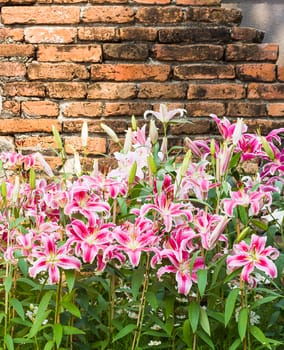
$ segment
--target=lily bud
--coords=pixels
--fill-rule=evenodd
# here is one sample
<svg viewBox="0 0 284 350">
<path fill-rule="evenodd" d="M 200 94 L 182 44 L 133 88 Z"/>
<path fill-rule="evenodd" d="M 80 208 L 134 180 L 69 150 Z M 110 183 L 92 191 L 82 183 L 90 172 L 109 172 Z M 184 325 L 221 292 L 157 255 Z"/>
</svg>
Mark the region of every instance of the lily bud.
<svg viewBox="0 0 284 350">
<path fill-rule="evenodd" d="M 86 121 L 84 121 L 82 126 L 81 133 L 81 141 L 82 147 L 86 147 L 87 146 L 88 138 L 88 126 Z"/>
<path fill-rule="evenodd" d="M 191 150 L 188 150 L 183 160 L 180 170 L 180 175 L 182 178 L 185 174 L 189 166 L 192 155 L 192 154 Z"/>
<path fill-rule="evenodd" d="M 161 151 L 164 156 L 167 154 L 167 142 L 168 144 L 167 139 L 167 137 L 163 137 L 161 148 Z"/>
<path fill-rule="evenodd" d="M 82 171 L 80 159 L 79 155 L 76 151 L 74 154 L 74 170 L 76 175 L 79 176 L 81 175 Z"/>
<path fill-rule="evenodd" d="M 263 147 L 265 151 L 269 157 L 272 161 L 275 159 L 275 155 L 269 143 L 266 139 L 266 138 L 262 136 L 261 138 L 262 144 Z"/>
<path fill-rule="evenodd" d="M 101 127 L 105 132 L 115 143 L 119 143 L 119 139 L 117 135 L 113 130 L 114 129 L 112 129 L 105 124 L 104 123 L 100 123 Z"/>
<path fill-rule="evenodd" d="M 137 163 L 135 160 L 131 167 L 128 179 L 128 185 L 130 185 L 134 182 L 137 170 Z"/>
<path fill-rule="evenodd" d="M 131 150 L 132 142 L 132 130 L 131 128 L 127 128 L 129 129 L 127 130 L 125 139 L 124 146 L 123 150 L 125 154 L 129 152 Z"/>
<path fill-rule="evenodd" d="M 52 127 L 52 132 L 54 136 L 55 140 L 56 143 L 59 150 L 60 151 L 64 150 L 63 149 L 62 141 L 58 131 L 54 126 L 53 124 Z"/>
<path fill-rule="evenodd" d="M 239 141 L 241 139 L 244 125 L 243 119 L 242 118 L 238 118 L 232 137 L 232 141 L 234 145 L 238 145 L 237 144 Z"/>
<path fill-rule="evenodd" d="M 150 140 L 152 144 L 156 144 L 156 143 L 158 139 L 158 130 L 155 124 L 155 122 L 152 118 L 150 121 L 149 132 L 149 134 Z"/>
<path fill-rule="evenodd" d="M 153 175 L 156 175 L 157 171 L 157 168 L 155 162 L 154 157 L 150 154 L 148 158 L 148 164 L 151 171 Z"/>
<path fill-rule="evenodd" d="M 133 131 L 136 131 L 137 130 L 137 126 L 136 119 L 134 115 L 132 115 L 131 122 Z"/>
<path fill-rule="evenodd" d="M 16 176 L 14 182 L 14 186 L 12 194 L 12 202 L 15 203 L 16 203 L 19 195 L 20 185 L 20 183 L 19 176 Z"/>
</svg>

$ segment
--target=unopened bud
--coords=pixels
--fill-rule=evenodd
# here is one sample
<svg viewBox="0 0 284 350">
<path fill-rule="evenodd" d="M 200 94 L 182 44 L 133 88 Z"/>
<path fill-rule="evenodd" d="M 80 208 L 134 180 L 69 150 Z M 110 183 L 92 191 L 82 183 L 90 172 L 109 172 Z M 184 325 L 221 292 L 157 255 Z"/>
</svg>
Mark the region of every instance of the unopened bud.
<svg viewBox="0 0 284 350">
<path fill-rule="evenodd" d="M 117 135 L 113 130 L 114 129 L 112 129 L 105 124 L 104 123 L 100 123 L 101 127 L 106 133 L 115 143 L 119 143 L 119 139 Z"/>
<path fill-rule="evenodd" d="M 82 147 L 86 147 L 87 146 L 88 138 L 88 126 L 86 121 L 84 121 L 82 126 L 81 133 L 81 141 Z"/>
<path fill-rule="evenodd" d="M 158 130 L 155 124 L 155 122 L 152 118 L 150 121 L 149 132 L 149 134 L 150 140 L 152 144 L 156 144 L 156 143 L 158 139 Z"/>
</svg>

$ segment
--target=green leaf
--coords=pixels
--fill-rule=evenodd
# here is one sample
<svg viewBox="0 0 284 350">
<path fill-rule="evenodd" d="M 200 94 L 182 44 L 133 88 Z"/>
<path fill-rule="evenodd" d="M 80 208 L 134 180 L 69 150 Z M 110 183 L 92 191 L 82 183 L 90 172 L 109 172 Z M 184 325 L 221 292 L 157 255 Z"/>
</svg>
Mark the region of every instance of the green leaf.
<svg viewBox="0 0 284 350">
<path fill-rule="evenodd" d="M 153 292 L 147 292 L 146 297 L 146 299 L 149 303 L 152 309 L 153 308 L 155 311 L 158 308 L 159 304 L 156 294 Z"/>
<path fill-rule="evenodd" d="M 81 314 L 79 308 L 71 302 L 66 301 L 62 301 L 61 304 L 66 310 L 76 317 L 81 318 Z"/>
<path fill-rule="evenodd" d="M 266 345 L 268 349 L 271 349 L 271 345 L 270 347 L 268 340 L 265 335 L 259 327 L 255 326 L 251 326 L 250 329 L 250 334 L 260 342 L 261 344 Z"/>
<path fill-rule="evenodd" d="M 26 319 L 25 318 L 25 313 L 22 305 L 20 301 L 16 299 L 12 298 L 11 299 L 11 304 L 15 310 L 22 320 Z"/>
<path fill-rule="evenodd" d="M 136 325 L 134 324 L 129 324 L 127 325 L 118 332 L 118 334 L 114 337 L 112 342 L 114 342 L 124 337 L 135 330 L 136 329 Z"/>
<path fill-rule="evenodd" d="M 35 171 L 32 167 L 29 172 L 29 181 L 30 187 L 31 189 L 35 189 L 36 185 L 36 176 Z"/>
<path fill-rule="evenodd" d="M 206 288 L 207 282 L 207 270 L 205 269 L 199 269 L 197 272 L 197 280 L 199 292 L 201 297 L 203 297 Z"/>
<path fill-rule="evenodd" d="M 248 322 L 248 309 L 246 308 L 242 308 L 239 313 L 238 320 L 238 331 L 241 341 L 244 339 L 246 334 Z"/>
<path fill-rule="evenodd" d="M 201 339 L 210 347 L 210 349 L 214 350 L 215 348 L 214 344 L 209 336 L 201 330 L 197 331 L 197 334 L 200 338 Z"/>
<path fill-rule="evenodd" d="M 9 293 L 11 289 L 12 285 L 12 276 L 11 274 L 9 275 L 5 278 L 4 285 L 6 293 Z"/>
<path fill-rule="evenodd" d="M 54 347 L 54 341 L 53 340 L 49 340 L 45 345 L 44 349 L 42 350 L 52 350 Z"/>
<path fill-rule="evenodd" d="M 198 326 L 200 314 L 200 306 L 198 302 L 197 301 L 193 301 L 189 304 L 188 311 L 188 317 L 193 333 L 197 333 L 196 332 Z"/>
<path fill-rule="evenodd" d="M 266 303 L 269 303 L 279 298 L 277 297 L 279 296 L 267 296 L 269 297 L 264 297 L 255 301 L 252 306 L 252 308 L 256 308 Z"/>
<path fill-rule="evenodd" d="M 78 328 L 73 326 L 63 326 L 63 331 L 64 335 L 78 335 L 83 334 L 81 335 L 85 334 L 85 332 Z"/>
<path fill-rule="evenodd" d="M 227 326 L 232 316 L 235 306 L 237 298 L 239 293 L 239 289 L 238 288 L 234 288 L 236 289 L 231 290 L 226 300 L 225 305 L 225 310 L 224 319 L 225 327 Z"/>
<path fill-rule="evenodd" d="M 4 340 L 8 350 L 14 350 L 14 345 L 13 340 L 11 336 L 12 335 L 7 334 L 4 336 Z"/>
<path fill-rule="evenodd" d="M 58 349 L 60 345 L 62 340 L 63 334 L 63 328 L 61 324 L 54 324 L 53 327 L 53 331 L 54 339 L 57 347 Z"/>
<path fill-rule="evenodd" d="M 47 311 L 46 310 L 48 306 L 49 302 L 51 298 L 54 293 L 53 291 L 49 291 L 43 296 L 40 303 L 38 307 L 38 311 L 35 318 L 33 325 L 30 330 L 29 334 L 28 335 L 29 338 L 33 338 L 38 332 L 42 326 L 43 321 L 46 319 L 51 310 Z"/>
<path fill-rule="evenodd" d="M 134 271 L 132 275 L 131 288 L 132 293 L 134 300 L 136 300 L 139 292 L 139 290 L 143 283 L 145 270 L 143 266 L 140 266 L 139 268 Z"/>
<path fill-rule="evenodd" d="M 71 269 L 69 270 L 64 270 L 64 272 L 66 279 L 67 284 L 69 292 L 71 292 L 74 286 L 75 282 L 76 273 L 75 270 Z"/>
<path fill-rule="evenodd" d="M 192 343 L 192 334 L 188 318 L 183 324 L 183 330 L 182 328 L 183 334 L 183 341 L 190 347 Z"/>
<path fill-rule="evenodd" d="M 241 205 L 239 205 L 237 206 L 238 210 L 238 215 L 242 223 L 246 226 L 248 225 L 248 220 L 249 222 L 247 208 Z"/>
<path fill-rule="evenodd" d="M 200 308 L 200 324 L 203 330 L 210 336 L 211 334 L 210 330 L 210 326 L 206 310 L 201 307 Z"/>
<path fill-rule="evenodd" d="M 229 350 L 237 350 L 238 348 L 241 344 L 242 343 L 240 339 L 238 339 L 240 338 L 236 339 L 230 347 Z"/>
<path fill-rule="evenodd" d="M 230 161 L 229 168 L 232 169 L 230 168 L 234 168 L 238 165 L 242 152 L 237 152 L 239 153 L 235 153 L 232 157 Z"/>
</svg>

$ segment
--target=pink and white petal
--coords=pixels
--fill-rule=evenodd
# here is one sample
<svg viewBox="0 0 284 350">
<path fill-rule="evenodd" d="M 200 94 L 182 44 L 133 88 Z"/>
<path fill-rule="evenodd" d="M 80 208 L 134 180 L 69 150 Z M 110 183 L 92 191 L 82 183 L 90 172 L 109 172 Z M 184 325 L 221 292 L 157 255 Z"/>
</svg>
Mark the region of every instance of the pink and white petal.
<svg viewBox="0 0 284 350">
<path fill-rule="evenodd" d="M 256 263 L 255 261 L 255 267 L 263 271 L 272 278 L 276 278 L 277 276 L 277 269 L 275 265 L 272 261 L 265 257 L 260 257 Z"/>
<path fill-rule="evenodd" d="M 250 261 L 252 262 L 247 263 L 244 267 L 241 273 L 241 275 L 242 279 L 246 282 L 249 283 L 250 279 L 250 277 L 249 279 L 251 273 L 253 272 L 254 268 L 255 267 L 254 262 Z"/>
<path fill-rule="evenodd" d="M 127 256 L 128 255 L 131 265 L 134 267 L 138 266 L 140 261 L 141 254 L 141 250 L 130 250 L 130 249 L 126 251 Z"/>
<path fill-rule="evenodd" d="M 168 265 L 161 267 L 157 272 L 157 276 L 160 281 L 162 275 L 166 273 L 175 273 L 177 272 L 177 268 L 173 266 Z"/>
<path fill-rule="evenodd" d="M 185 273 L 178 271 L 176 274 L 176 280 L 178 284 L 178 292 L 181 294 L 188 295 L 189 292 L 192 286 L 192 282 L 191 277 L 189 273 Z"/>
<path fill-rule="evenodd" d="M 58 267 L 52 264 L 49 267 L 48 271 L 49 275 L 49 283 L 51 284 L 55 284 L 59 282 L 60 278 L 60 272 Z"/>
</svg>

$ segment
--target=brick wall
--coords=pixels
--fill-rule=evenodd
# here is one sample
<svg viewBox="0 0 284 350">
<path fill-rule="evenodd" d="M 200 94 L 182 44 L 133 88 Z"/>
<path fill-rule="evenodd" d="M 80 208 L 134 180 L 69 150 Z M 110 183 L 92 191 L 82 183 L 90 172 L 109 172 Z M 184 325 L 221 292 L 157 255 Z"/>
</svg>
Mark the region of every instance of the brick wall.
<svg viewBox="0 0 284 350">
<path fill-rule="evenodd" d="M 182 144 L 182 136 L 188 134 L 194 137 L 213 135 L 215 131 L 208 115 L 212 113 L 230 118 L 245 117 L 252 129 L 260 126 L 263 132 L 282 126 L 284 118 L 284 67 L 277 66 L 278 44 L 262 44 L 263 33 L 257 29 L 241 27 L 242 14 L 239 10 L 223 8 L 220 0 L 14 0 L 0 0 L 1 7 L 0 48 L 0 66 L 2 105 L 0 124 L 0 145 L 2 149 L 12 146 L 23 153 L 39 150 L 50 156 L 50 161 L 56 162 L 53 150 L 55 146 L 51 132 L 52 124 L 62 133 L 67 153 L 72 154 L 73 149 L 80 149 L 80 132 L 83 119 L 87 120 L 91 137 L 88 147 L 89 154 L 94 157 L 101 153 L 110 154 L 115 148 L 100 129 L 101 121 L 111 126 L 117 133 L 122 135 L 133 114 L 138 118 L 142 118 L 144 110 L 157 108 L 161 102 L 168 103 L 172 107 L 182 107 L 188 111 L 188 118 L 194 123 L 174 127 L 171 131 L 173 143 Z"/>
</svg>

